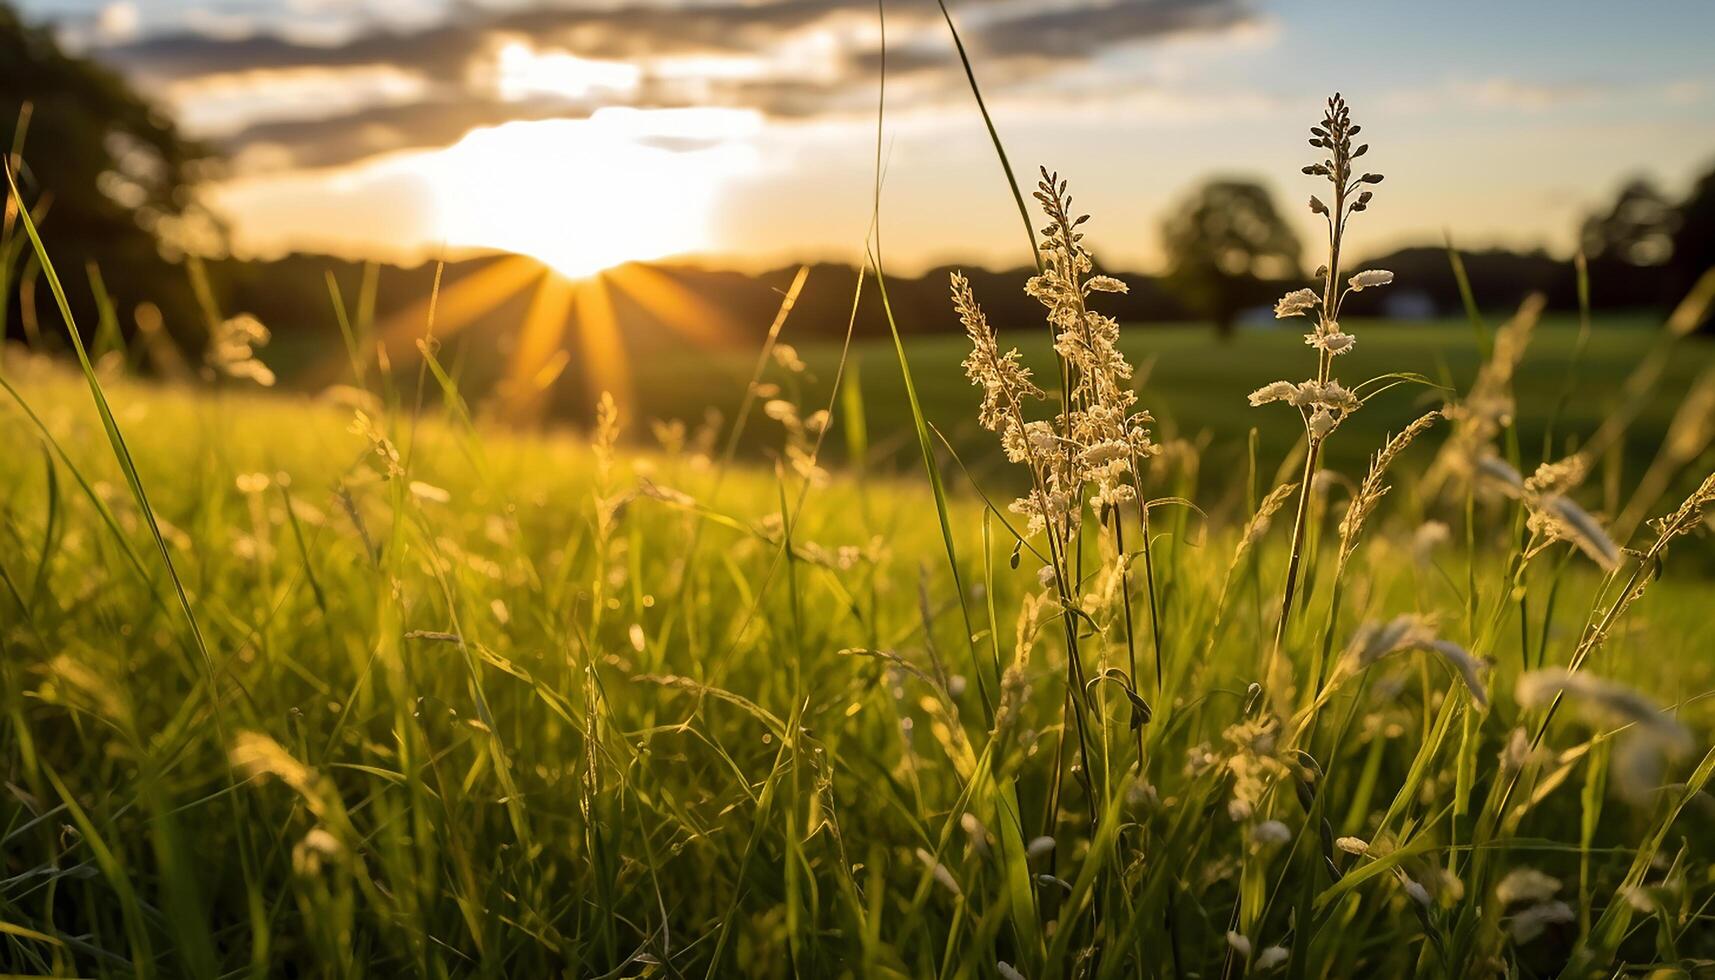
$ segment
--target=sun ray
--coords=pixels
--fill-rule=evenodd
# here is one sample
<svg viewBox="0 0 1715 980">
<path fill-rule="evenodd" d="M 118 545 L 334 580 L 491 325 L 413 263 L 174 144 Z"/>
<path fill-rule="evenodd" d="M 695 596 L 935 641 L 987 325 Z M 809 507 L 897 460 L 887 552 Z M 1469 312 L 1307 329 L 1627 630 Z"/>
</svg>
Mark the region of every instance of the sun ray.
<svg viewBox="0 0 1715 980">
<path fill-rule="evenodd" d="M 740 327 L 730 314 L 690 289 L 660 268 L 640 263 L 626 263 L 602 274 L 618 296 L 635 304 L 667 328 L 701 346 L 712 348 L 728 346 L 740 335 Z"/>
<path fill-rule="evenodd" d="M 632 384 L 627 357 L 620 335 L 611 297 L 606 283 L 601 276 L 578 282 L 574 291 L 578 344 L 582 359 L 581 369 L 586 383 L 586 394 L 593 398 L 603 391 L 610 392 L 622 410 L 633 405 Z"/>
<path fill-rule="evenodd" d="M 559 370 L 550 370 L 558 362 L 563 368 L 565 353 L 562 343 L 575 296 L 582 286 L 551 270 L 543 279 L 533 296 L 520 330 L 511 365 L 499 391 L 500 399 L 507 417 L 519 421 L 531 421 L 539 418 L 545 402 L 546 389 L 558 376 Z"/>
<path fill-rule="evenodd" d="M 512 255 L 497 260 L 480 270 L 444 286 L 436 299 L 434 331 L 437 337 L 445 338 L 469 326 L 482 316 L 523 291 L 531 282 L 546 275 L 547 271 L 540 263 L 521 256 Z M 426 298 L 388 317 L 380 326 L 378 339 L 391 356 L 405 352 L 424 334 L 428 323 L 430 301 Z"/>
</svg>

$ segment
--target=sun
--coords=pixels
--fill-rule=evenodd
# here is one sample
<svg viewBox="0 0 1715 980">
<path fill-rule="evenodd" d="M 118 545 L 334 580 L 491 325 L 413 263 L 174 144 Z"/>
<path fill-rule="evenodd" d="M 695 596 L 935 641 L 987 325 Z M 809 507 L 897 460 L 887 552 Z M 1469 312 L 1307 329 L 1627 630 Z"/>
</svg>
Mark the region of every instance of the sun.
<svg viewBox="0 0 1715 980">
<path fill-rule="evenodd" d="M 580 278 L 622 263 L 711 250 L 714 243 L 713 224 L 717 206 L 729 180 L 751 169 L 754 157 L 742 138 L 754 121 L 750 113 L 717 110 L 654 110 L 606 109 L 586 119 L 524 121 L 476 130 L 433 158 L 426 173 L 441 234 L 449 246 L 491 248 L 534 257 L 570 278 Z"/>
<path fill-rule="evenodd" d="M 580 119 L 516 122 L 473 131 L 447 149 L 401 159 L 394 171 L 427 189 L 434 226 L 450 252 L 471 249 L 509 253 L 443 288 L 434 301 L 433 334 L 445 340 L 515 296 L 530 296 L 496 396 L 505 415 L 524 423 L 541 418 L 552 386 L 568 372 L 582 376 L 586 392 L 610 391 L 622 405 L 631 400 L 630 358 L 616 300 L 680 334 L 689 344 L 726 344 L 736 326 L 666 272 L 645 263 L 666 257 L 713 250 L 712 224 L 729 181 L 755 171 L 756 157 L 747 139 L 758 123 L 753 113 L 713 109 L 657 110 L 611 109 Z M 391 354 L 406 355 L 424 334 L 431 319 L 428 300 L 391 316 L 381 327 L 382 342 Z"/>
</svg>

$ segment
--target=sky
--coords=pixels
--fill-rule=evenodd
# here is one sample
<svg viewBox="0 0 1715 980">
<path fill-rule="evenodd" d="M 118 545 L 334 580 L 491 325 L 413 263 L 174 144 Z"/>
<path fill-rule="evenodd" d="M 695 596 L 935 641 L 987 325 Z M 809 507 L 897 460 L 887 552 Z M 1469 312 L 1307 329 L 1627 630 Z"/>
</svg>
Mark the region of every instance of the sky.
<svg viewBox="0 0 1715 980">
<path fill-rule="evenodd" d="M 295 249 L 410 263 L 478 248 L 525 252 L 575 275 L 631 260 L 690 256 L 757 267 L 805 259 L 862 260 L 876 193 L 878 86 L 886 60 L 886 99 L 880 134 L 880 245 L 895 271 L 950 261 L 1015 266 L 1029 261 L 1028 242 L 935 0 L 801 0 L 557 0 L 20 0 L 25 16 L 55 24 L 64 43 L 113 67 L 170 110 L 187 133 L 223 148 L 228 160 L 204 199 L 231 224 L 233 251 L 262 258 Z M 1314 156 L 1304 140 L 1327 95 L 1341 90 L 1372 146 L 1365 162 L 1388 177 L 1352 240 L 1363 253 L 1437 241 L 1571 251 L 1579 219 L 1640 173 L 1675 194 L 1715 163 L 1715 2 L 1676 0 L 1639 4 L 1546 2 L 1330 3 L 1258 0 L 948 0 L 998 130 L 1023 180 L 1042 163 L 1069 179 L 1095 251 L 1109 268 L 1158 269 L 1162 218 L 1202 180 L 1236 175 L 1265 183 L 1304 238 L 1316 229 L 1302 202 L 1319 181 L 1297 172 Z"/>
</svg>

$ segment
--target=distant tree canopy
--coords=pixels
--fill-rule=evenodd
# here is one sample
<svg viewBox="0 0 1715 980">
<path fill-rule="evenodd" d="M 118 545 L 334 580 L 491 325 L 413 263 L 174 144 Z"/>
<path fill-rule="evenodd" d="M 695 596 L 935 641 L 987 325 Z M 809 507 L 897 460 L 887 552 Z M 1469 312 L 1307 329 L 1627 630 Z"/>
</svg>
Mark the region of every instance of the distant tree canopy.
<svg viewBox="0 0 1715 980">
<path fill-rule="evenodd" d="M 1682 296 L 1705 271 L 1715 267 L 1715 167 L 1696 181 L 1691 192 L 1678 208 L 1669 263 L 1672 275 L 1672 288 Z"/>
<path fill-rule="evenodd" d="M 1230 335 L 1239 311 L 1269 300 L 1258 288 L 1262 281 L 1295 278 L 1300 271 L 1301 246 L 1262 185 L 1245 180 L 1223 179 L 1204 183 L 1165 220 L 1161 231 L 1168 266 L 1167 285 L 1186 307 L 1213 321 L 1221 335 Z"/>
<path fill-rule="evenodd" d="M 1715 267 L 1715 167 L 1698 178 L 1685 198 L 1675 202 L 1647 178 L 1634 178 L 1622 186 L 1609 206 L 1588 216 L 1580 227 L 1580 244 L 1590 262 L 1591 275 L 1597 294 L 1612 304 L 1667 307 L 1679 302 L 1705 272 Z"/>
<path fill-rule="evenodd" d="M 1612 258 L 1636 266 L 1653 266 L 1665 264 L 1673 253 L 1673 238 L 1678 216 L 1674 206 L 1651 180 L 1636 177 L 1623 187 L 1606 213 L 1590 215 L 1584 222 L 1580 236 L 1581 245 L 1587 257 L 1594 259 Z"/>
<path fill-rule="evenodd" d="M 12 7 L 0 0 L 0 147 L 43 234 L 81 326 L 90 331 L 98 314 L 90 268 L 94 266 L 120 317 L 128 322 L 137 304 L 150 301 L 165 311 L 168 327 L 185 331 L 196 309 L 182 270 L 174 269 L 162 254 L 162 240 L 194 215 L 189 188 L 210 151 L 181 137 L 171 119 L 136 93 L 116 75 L 90 61 L 64 52 L 48 29 L 25 23 Z M 29 315 L 39 316 L 44 334 L 56 332 L 59 319 L 45 288 L 37 288 L 39 272 L 31 248 L 16 246 L 21 236 L 9 192 L 5 233 L 12 242 L 0 280 L 8 294 L 6 334 L 14 337 Z"/>
</svg>

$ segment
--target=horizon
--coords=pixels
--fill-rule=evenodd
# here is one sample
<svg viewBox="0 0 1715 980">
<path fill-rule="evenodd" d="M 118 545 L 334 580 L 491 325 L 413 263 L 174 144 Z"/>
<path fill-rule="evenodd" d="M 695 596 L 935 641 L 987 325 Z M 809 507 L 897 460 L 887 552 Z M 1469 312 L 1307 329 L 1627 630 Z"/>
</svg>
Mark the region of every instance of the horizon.
<svg viewBox="0 0 1715 980">
<path fill-rule="evenodd" d="M 227 173 L 204 188 L 206 202 L 230 221 L 234 254 L 265 259 L 294 251 L 406 265 L 485 249 L 530 255 L 574 277 L 630 261 L 666 261 L 756 271 L 800 261 L 860 262 L 871 216 L 883 34 L 874 8 L 841 0 L 783 0 L 757 5 L 668 2 L 649 6 L 341 0 L 274 10 L 242 0 L 218 0 L 188 8 L 159 0 L 23 0 L 26 18 L 52 24 L 63 43 L 112 68 L 166 107 L 186 132 L 227 151 Z M 1394 189 L 1354 246 L 1369 255 L 1452 238 L 1461 248 L 1572 253 L 1578 221 L 1638 175 L 1677 197 L 1714 159 L 1715 72 L 1697 52 L 1715 9 L 1689 2 L 1660 17 L 1535 5 L 1466 11 L 1381 9 L 1356 17 L 1297 3 L 1166 0 L 1098 6 L 1080 2 L 1029 15 L 1003 3 L 965 3 L 952 10 L 1021 183 L 1043 162 L 1070 178 L 1080 208 L 1106 215 L 1091 244 L 1115 268 L 1159 273 L 1161 219 L 1200 180 L 1231 174 L 1262 182 L 1302 238 L 1313 226 L 1296 208 L 1302 131 L 1327 91 L 1342 90 L 1381 149 L 1374 158 Z M 881 216 L 888 265 L 911 275 L 949 263 L 1008 269 L 1029 262 L 1017 215 L 938 10 L 897 4 L 886 9 L 887 106 L 883 122 Z"/>
</svg>

